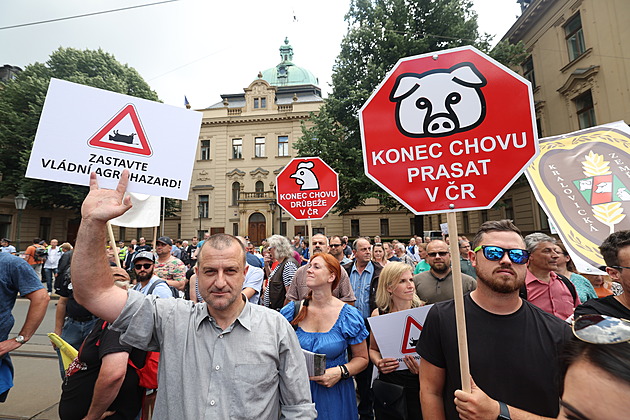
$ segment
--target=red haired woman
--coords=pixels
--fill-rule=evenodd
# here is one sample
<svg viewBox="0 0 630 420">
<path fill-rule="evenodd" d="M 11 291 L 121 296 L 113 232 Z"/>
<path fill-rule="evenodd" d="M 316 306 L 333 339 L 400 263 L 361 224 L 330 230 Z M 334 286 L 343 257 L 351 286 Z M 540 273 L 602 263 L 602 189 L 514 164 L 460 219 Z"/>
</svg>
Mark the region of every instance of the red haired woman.
<svg viewBox="0 0 630 420">
<path fill-rule="evenodd" d="M 319 420 L 334 419 L 358 419 L 358 414 L 354 384 L 351 377 L 364 370 L 368 363 L 368 354 L 366 339 L 369 335 L 361 315 L 357 309 L 334 297 L 331 292 L 339 282 L 341 270 L 338 260 L 330 254 L 318 253 L 311 258 L 307 272 L 306 284 L 311 290 L 301 306 L 298 315 L 294 318 L 295 306 L 292 301 L 280 311 L 296 328 L 296 332 L 302 348 L 317 353 L 326 354 L 326 371 L 322 376 L 311 377 L 311 394 L 317 410 Z M 348 361 L 346 352 L 349 346 L 352 353 L 352 360 Z"/>
</svg>

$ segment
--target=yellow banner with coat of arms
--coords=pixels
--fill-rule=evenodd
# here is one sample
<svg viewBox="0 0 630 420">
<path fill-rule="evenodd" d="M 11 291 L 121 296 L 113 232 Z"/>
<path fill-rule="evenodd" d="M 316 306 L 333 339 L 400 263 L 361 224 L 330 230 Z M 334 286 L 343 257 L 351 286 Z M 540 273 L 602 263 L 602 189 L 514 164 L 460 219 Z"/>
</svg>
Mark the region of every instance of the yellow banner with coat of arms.
<svg viewBox="0 0 630 420">
<path fill-rule="evenodd" d="M 630 129 L 623 121 L 619 121 L 559 136 L 539 139 L 540 154 L 526 170 L 526 175 L 539 203 L 556 226 L 565 246 L 586 263 L 594 267 L 599 267 L 605 264 L 598 247 L 608 235 L 616 231 L 630 229 L 630 145 Z"/>
</svg>

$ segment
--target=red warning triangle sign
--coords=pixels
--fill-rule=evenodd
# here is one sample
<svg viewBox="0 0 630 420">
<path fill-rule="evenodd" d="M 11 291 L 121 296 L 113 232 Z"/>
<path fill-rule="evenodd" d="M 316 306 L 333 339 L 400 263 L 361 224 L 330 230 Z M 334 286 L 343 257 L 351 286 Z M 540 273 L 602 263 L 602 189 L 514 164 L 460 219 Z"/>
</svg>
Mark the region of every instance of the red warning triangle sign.
<svg viewBox="0 0 630 420">
<path fill-rule="evenodd" d="M 416 345 L 419 338 L 421 332 L 423 328 L 421 324 L 412 317 L 408 315 L 405 322 L 405 327 L 402 340 L 401 347 L 401 353 L 405 354 L 416 353 Z"/>
<path fill-rule="evenodd" d="M 146 156 L 151 156 L 152 152 L 136 110 L 133 104 L 128 104 L 120 111 L 93 136 L 88 141 L 89 146 Z"/>
</svg>

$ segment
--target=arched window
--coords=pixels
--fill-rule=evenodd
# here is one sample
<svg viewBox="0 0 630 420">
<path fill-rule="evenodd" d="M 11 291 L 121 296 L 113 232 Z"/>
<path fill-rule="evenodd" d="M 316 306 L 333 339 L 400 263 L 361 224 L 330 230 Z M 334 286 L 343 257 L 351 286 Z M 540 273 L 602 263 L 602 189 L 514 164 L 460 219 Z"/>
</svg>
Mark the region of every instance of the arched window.
<svg viewBox="0 0 630 420">
<path fill-rule="evenodd" d="M 232 185 L 232 206 L 237 206 L 238 204 L 239 199 L 240 195 L 240 183 L 235 181 Z"/>
<path fill-rule="evenodd" d="M 258 198 L 263 197 L 264 189 L 264 182 L 262 181 L 257 181 L 255 184 L 255 191 Z"/>
</svg>

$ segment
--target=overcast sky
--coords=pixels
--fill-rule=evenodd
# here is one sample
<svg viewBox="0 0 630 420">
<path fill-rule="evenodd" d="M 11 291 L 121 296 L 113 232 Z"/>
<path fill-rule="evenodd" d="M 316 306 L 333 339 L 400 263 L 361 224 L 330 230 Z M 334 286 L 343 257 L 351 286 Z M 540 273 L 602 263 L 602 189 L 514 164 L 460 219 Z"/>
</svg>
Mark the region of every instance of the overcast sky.
<svg viewBox="0 0 630 420">
<path fill-rule="evenodd" d="M 112 54 L 121 62 L 133 66 L 167 104 L 182 106 L 186 94 L 193 108 L 203 108 L 220 101 L 220 93 L 239 93 L 254 80 L 258 72 L 274 66 L 280 61 L 278 49 L 287 36 L 294 49 L 294 63 L 310 70 L 319 80 L 324 93 L 329 92 L 332 67 L 347 28 L 344 17 L 348 10 L 349 0 L 269 0 L 265 2 L 242 0 L 222 2 L 206 0 L 179 0 L 139 8 L 7 29 L 11 26 L 160 2 L 160 0 L 21 0 L 3 2 L 0 17 L 0 65 L 9 64 L 23 67 L 34 62 L 44 62 L 57 47 L 101 49 Z M 521 9 L 515 0 L 474 0 L 481 31 L 496 35 L 495 43 L 516 20 Z"/>
</svg>

